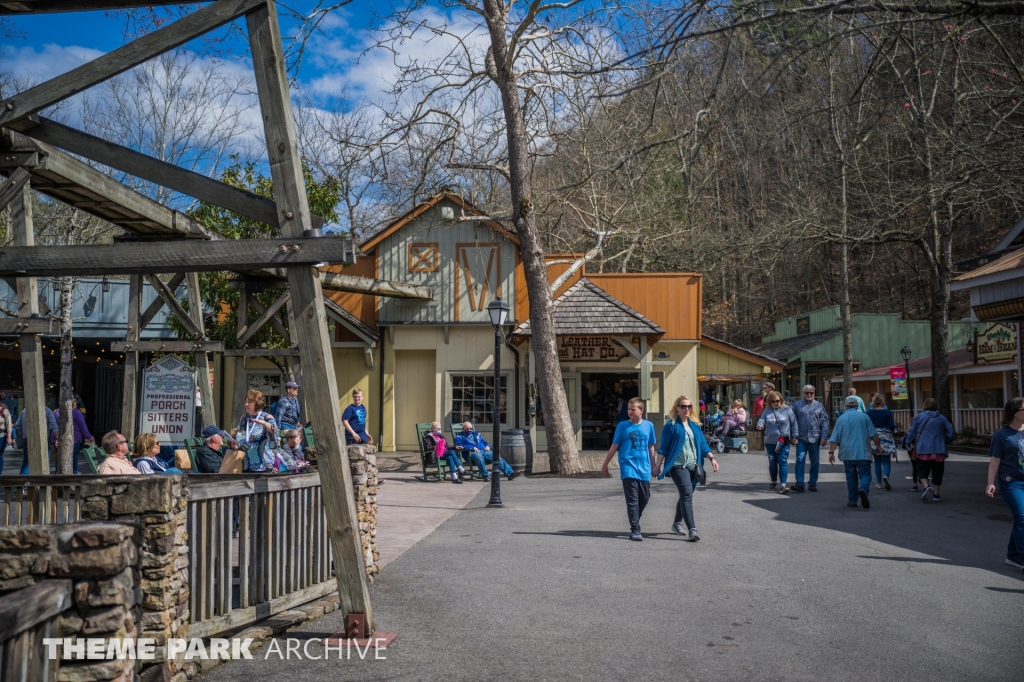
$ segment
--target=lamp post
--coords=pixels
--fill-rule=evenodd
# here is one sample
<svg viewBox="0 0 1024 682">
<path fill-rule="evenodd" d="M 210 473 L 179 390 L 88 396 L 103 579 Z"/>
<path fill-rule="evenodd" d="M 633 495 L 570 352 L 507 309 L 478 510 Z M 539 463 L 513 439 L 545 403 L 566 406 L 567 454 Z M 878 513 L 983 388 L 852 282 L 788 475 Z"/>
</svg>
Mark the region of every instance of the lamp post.
<svg viewBox="0 0 1024 682">
<path fill-rule="evenodd" d="M 905 375 L 911 418 L 914 416 L 914 409 L 913 394 L 911 388 L 911 384 L 909 362 L 912 355 L 912 351 L 908 346 L 904 346 L 900 352 L 905 362 Z"/>
<path fill-rule="evenodd" d="M 502 330 L 507 320 L 510 310 L 509 304 L 496 297 L 487 307 L 488 313 L 495 332 L 494 361 L 494 403 L 492 413 L 493 430 L 492 435 L 492 460 L 491 483 L 491 495 L 487 506 L 498 508 L 503 507 L 500 495 L 500 473 L 499 466 L 500 426 L 500 350 L 502 343 Z"/>
</svg>

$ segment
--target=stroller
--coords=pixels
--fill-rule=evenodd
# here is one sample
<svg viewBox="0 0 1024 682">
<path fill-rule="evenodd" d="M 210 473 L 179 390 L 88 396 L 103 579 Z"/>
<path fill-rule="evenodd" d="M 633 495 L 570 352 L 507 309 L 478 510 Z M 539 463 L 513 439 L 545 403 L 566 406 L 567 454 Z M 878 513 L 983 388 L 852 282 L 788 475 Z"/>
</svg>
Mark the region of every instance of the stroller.
<svg viewBox="0 0 1024 682">
<path fill-rule="evenodd" d="M 742 453 L 747 453 L 749 448 L 746 436 L 746 426 L 741 426 L 731 430 L 720 437 L 714 434 L 716 430 L 721 424 L 723 415 L 719 413 L 707 417 L 704 421 L 704 432 L 710 447 L 720 454 L 724 453 L 728 450 L 737 450 Z"/>
</svg>

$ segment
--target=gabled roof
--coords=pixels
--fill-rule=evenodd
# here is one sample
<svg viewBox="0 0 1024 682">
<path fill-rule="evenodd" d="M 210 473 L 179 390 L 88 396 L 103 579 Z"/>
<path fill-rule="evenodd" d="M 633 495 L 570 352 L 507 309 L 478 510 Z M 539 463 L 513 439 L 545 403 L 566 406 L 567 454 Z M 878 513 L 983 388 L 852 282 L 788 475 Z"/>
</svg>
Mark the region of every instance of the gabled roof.
<svg viewBox="0 0 1024 682">
<path fill-rule="evenodd" d="M 346 327 L 352 332 L 368 343 L 376 344 L 380 335 L 356 316 L 326 296 L 323 297 L 326 312 L 332 317 Z"/>
<path fill-rule="evenodd" d="M 841 329 L 837 328 L 812 334 L 802 335 L 776 342 L 764 344 L 755 349 L 755 352 L 786 362 L 790 361 L 798 356 L 804 351 L 841 333 Z"/>
<path fill-rule="evenodd" d="M 1024 248 L 1009 253 L 976 269 L 961 275 L 953 279 L 952 290 L 958 290 L 1018 277 L 1022 275 L 1017 271 L 1024 267 Z"/>
<path fill-rule="evenodd" d="M 783 361 L 768 356 L 710 336 L 702 335 L 701 344 L 720 351 L 751 362 L 758 362 L 771 366 L 773 371 L 783 371 L 785 364 Z"/>
<path fill-rule="evenodd" d="M 461 208 L 467 215 L 482 216 L 486 214 L 459 195 L 449 192 L 443 192 L 434 195 L 417 205 L 411 210 L 393 222 L 367 238 L 359 245 L 361 250 L 368 252 L 384 239 L 393 234 L 445 199 L 451 201 Z M 518 238 L 511 232 L 494 221 L 483 221 L 483 223 L 518 245 Z"/>
<path fill-rule="evenodd" d="M 604 335 L 611 334 L 634 335 L 661 335 L 665 333 L 664 329 L 626 304 L 616 299 L 586 278 L 582 278 L 553 302 L 554 308 L 553 313 L 556 335 Z M 514 335 L 532 336 L 529 319 L 516 328 Z"/>
</svg>

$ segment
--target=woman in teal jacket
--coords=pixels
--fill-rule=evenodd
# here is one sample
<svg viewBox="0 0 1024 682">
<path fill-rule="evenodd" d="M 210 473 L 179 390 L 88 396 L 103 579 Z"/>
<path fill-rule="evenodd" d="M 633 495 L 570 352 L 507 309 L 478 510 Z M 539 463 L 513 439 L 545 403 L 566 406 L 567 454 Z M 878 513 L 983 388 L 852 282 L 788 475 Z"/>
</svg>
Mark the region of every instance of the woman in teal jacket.
<svg viewBox="0 0 1024 682">
<path fill-rule="evenodd" d="M 692 497 L 697 475 L 698 464 L 703 466 L 704 457 L 709 457 L 715 472 L 720 468 L 700 428 L 699 422 L 693 417 L 693 404 L 687 397 L 681 396 L 675 400 L 662 431 L 653 472 L 660 481 L 669 473 L 679 492 L 680 497 L 676 507 L 673 531 L 681 535 L 688 534 L 688 541 L 694 542 L 700 539 L 695 525 L 692 504 Z"/>
</svg>

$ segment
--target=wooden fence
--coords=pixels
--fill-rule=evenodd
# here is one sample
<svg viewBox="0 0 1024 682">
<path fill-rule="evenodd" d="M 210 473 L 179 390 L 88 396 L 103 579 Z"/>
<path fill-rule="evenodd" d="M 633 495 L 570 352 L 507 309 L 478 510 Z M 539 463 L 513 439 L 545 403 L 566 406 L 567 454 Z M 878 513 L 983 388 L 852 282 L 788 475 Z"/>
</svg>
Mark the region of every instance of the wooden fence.
<svg viewBox="0 0 1024 682">
<path fill-rule="evenodd" d="M 4 682 L 55 682 L 60 660 L 49 660 L 47 648 L 43 644 L 44 638 L 60 637 L 60 614 L 72 606 L 72 580 L 57 580 L 41 582 L 0 598 L 0 679 Z"/>
<path fill-rule="evenodd" d="M 954 428 L 958 434 L 966 427 L 971 427 L 978 435 L 991 435 L 1001 427 L 1002 408 L 963 408 L 954 411 Z M 909 409 L 892 410 L 899 432 L 904 432 L 909 428 L 912 417 Z"/>
<path fill-rule="evenodd" d="M 191 637 L 208 637 L 251 623 L 337 591 L 332 574 L 333 563 L 319 473 L 295 475 L 198 475 L 189 477 L 188 532 Z M 83 483 L 103 478 L 95 475 L 0 478 L 0 526 L 74 523 L 82 520 L 79 492 Z"/>
<path fill-rule="evenodd" d="M 188 508 L 190 608 L 191 614 L 190 637 L 208 637 L 267 617 L 336 591 L 332 570 L 331 542 L 328 535 L 319 473 L 290 476 L 241 476 L 194 477 L 190 479 L 191 501 Z"/>
</svg>

